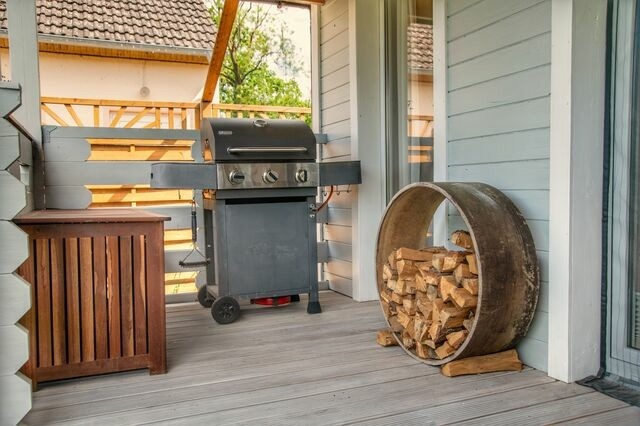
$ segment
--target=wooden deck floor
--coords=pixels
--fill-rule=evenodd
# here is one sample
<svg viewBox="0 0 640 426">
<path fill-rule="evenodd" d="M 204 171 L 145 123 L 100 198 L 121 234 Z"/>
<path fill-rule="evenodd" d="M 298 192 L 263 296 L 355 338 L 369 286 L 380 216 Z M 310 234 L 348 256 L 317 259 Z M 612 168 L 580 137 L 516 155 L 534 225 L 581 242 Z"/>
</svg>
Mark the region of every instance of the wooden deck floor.
<svg viewBox="0 0 640 426">
<path fill-rule="evenodd" d="M 45 384 L 34 394 L 33 409 L 23 421 L 31 425 L 59 423 L 80 425 L 95 424 L 113 425 L 158 423 L 177 424 L 327 425 L 332 424 L 402 425 L 461 424 L 481 425 L 546 424 L 560 422 L 595 424 L 640 424 L 640 410 L 581 386 L 560 383 L 533 369 L 516 372 L 445 378 L 437 369 L 417 362 L 397 347 L 381 348 L 375 344 L 375 331 L 384 325 L 378 303 L 356 303 L 336 293 L 327 292 L 320 294 L 324 312 L 319 315 L 307 315 L 305 298 L 301 303 L 279 308 L 248 307 L 236 323 L 224 326 L 215 324 L 207 310 L 194 303 L 169 306 L 167 319 L 169 374 L 150 377 L 146 370 Z"/>
</svg>

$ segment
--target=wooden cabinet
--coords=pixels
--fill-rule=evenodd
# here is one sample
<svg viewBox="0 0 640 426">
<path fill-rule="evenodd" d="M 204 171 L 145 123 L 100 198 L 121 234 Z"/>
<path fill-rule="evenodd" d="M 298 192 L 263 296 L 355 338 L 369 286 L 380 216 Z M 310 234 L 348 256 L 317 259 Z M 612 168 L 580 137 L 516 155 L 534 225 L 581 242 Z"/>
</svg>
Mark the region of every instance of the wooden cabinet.
<svg viewBox="0 0 640 426">
<path fill-rule="evenodd" d="M 49 210 L 35 211 L 14 220 L 29 235 L 30 257 L 18 270 L 19 274 L 32 285 L 32 308 L 22 321 L 30 332 L 30 356 L 22 371 L 33 380 L 34 388 L 38 382 L 144 368 L 149 368 L 151 374 L 166 373 L 163 223 L 167 217 L 133 209 L 95 209 L 91 210 Z"/>
</svg>

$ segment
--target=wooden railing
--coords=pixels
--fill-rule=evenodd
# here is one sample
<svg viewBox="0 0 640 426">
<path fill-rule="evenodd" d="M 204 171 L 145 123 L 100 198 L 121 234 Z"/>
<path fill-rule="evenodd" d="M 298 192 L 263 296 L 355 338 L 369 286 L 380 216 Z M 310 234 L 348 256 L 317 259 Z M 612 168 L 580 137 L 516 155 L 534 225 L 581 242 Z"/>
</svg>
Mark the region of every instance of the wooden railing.
<svg viewBox="0 0 640 426">
<path fill-rule="evenodd" d="M 181 129 L 199 129 L 201 116 L 210 117 L 230 117 L 299 119 L 308 121 L 311 113 L 310 108 L 298 107 L 224 104 L 210 104 L 201 111 L 201 105 L 196 102 L 134 101 L 126 100 L 115 100 L 41 97 L 41 107 L 43 124 L 64 126 L 126 128 Z"/>
<path fill-rule="evenodd" d="M 427 115 L 412 114 L 408 116 L 408 135 L 412 137 L 433 137 L 433 122 L 434 124 L 433 116 Z"/>
</svg>

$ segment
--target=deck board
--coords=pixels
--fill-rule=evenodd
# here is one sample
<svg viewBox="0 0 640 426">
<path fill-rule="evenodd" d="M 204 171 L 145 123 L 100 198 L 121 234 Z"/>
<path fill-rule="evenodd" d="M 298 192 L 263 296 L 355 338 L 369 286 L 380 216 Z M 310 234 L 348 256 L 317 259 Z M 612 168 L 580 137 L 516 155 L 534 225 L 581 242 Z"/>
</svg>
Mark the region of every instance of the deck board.
<svg viewBox="0 0 640 426">
<path fill-rule="evenodd" d="M 625 423 L 639 416 L 635 408 L 581 386 L 564 384 L 553 380 L 544 373 L 528 368 L 521 372 L 508 372 L 450 378 L 440 375 L 439 370 L 416 361 L 397 347 L 381 348 L 375 344 L 375 331 L 385 325 L 377 303 L 358 303 L 334 292 L 322 292 L 323 314 L 306 315 L 306 301 L 277 309 L 243 305 L 243 316 L 235 323 L 224 326 L 215 324 L 207 310 L 194 303 L 167 306 L 168 374 L 149 376 L 146 370 L 44 384 L 34 395 L 33 408 L 24 420 L 24 424 L 176 424 L 252 424 L 304 425 L 350 424 L 383 425 L 392 424 L 415 425 L 464 423 L 471 424 L 532 424 L 565 421 L 588 423 L 606 420 L 608 424 Z"/>
</svg>

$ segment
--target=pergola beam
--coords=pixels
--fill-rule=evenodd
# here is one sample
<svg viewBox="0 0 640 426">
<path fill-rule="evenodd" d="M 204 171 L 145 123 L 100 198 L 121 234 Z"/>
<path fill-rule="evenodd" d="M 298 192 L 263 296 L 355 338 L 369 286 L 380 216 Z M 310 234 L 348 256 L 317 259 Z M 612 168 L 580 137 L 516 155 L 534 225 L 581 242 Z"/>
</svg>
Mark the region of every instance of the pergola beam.
<svg viewBox="0 0 640 426">
<path fill-rule="evenodd" d="M 203 89 L 202 100 L 203 103 L 210 103 L 213 99 L 214 94 L 221 71 L 225 55 L 235 19 L 239 3 L 239 0 L 225 0 L 211 60 L 209 66 Z"/>
</svg>

